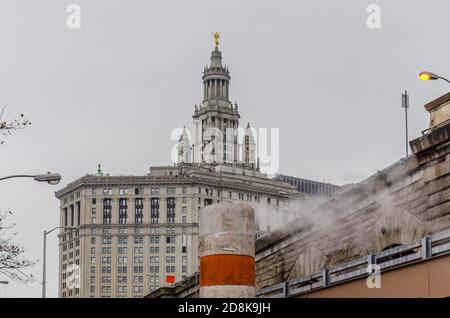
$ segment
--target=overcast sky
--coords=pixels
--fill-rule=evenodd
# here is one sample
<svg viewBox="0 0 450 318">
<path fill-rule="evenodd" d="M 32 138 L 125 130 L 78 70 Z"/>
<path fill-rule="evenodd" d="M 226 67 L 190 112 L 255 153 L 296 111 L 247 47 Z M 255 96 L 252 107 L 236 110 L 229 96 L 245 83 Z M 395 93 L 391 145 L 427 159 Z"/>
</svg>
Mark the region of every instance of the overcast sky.
<svg viewBox="0 0 450 318">
<path fill-rule="evenodd" d="M 22 173 L 60 172 L 64 179 L 57 187 L 21 179 L 0 182 L 0 209 L 15 211 L 9 221 L 17 223 L 18 240 L 26 249 L 27 256 L 40 262 L 31 270 L 41 280 L 42 231 L 58 225 L 59 203 L 53 192 L 86 173 L 95 173 L 97 163 L 102 163 L 105 172 L 113 174 L 146 174 L 150 165 L 170 164 L 170 151 L 174 143 L 170 138 L 171 129 L 185 125 L 191 127 L 194 104 L 202 99 L 202 69 L 208 62 L 213 48 L 212 32 L 220 31 L 223 57 L 231 72 L 230 97 L 238 102 L 243 126 L 249 120 L 254 127 L 280 128 L 280 154 L 282 173 L 339 184 L 357 182 L 404 156 L 404 113 L 400 106 L 401 94 L 406 88 L 410 93 L 409 127 L 411 140 L 428 126 L 428 115 L 422 105 L 450 90 L 448 84 L 441 82 L 420 82 L 416 76 L 423 68 L 450 77 L 449 55 L 450 2 L 417 0 L 378 1 L 372 0 L 287 1 L 239 0 L 216 1 L 80 0 L 0 0 L 0 102 L 8 104 L 7 118 L 23 112 L 33 125 L 8 137 L 0 149 L 0 176 Z M 48 242 L 48 296 L 57 297 L 57 233 L 51 233 Z M 0 284 L 0 297 L 40 297 L 41 287 L 37 283 L 26 286 L 11 283 L 8 287 Z M 81 30 L 66 27 L 67 6 L 72 3 L 81 5 Z M 368 29 L 366 8 L 371 2 L 381 6 L 381 29 Z"/>
</svg>

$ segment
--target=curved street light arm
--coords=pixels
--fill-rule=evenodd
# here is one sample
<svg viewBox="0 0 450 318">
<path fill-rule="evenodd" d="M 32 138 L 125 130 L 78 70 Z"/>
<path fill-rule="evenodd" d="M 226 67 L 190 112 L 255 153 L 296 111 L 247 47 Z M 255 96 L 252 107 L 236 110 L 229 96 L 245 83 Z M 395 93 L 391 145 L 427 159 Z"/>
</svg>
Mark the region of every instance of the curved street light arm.
<svg viewBox="0 0 450 318">
<path fill-rule="evenodd" d="M 2 180 L 14 178 L 33 178 L 36 176 L 32 175 L 11 175 L 13 176 L 1 177 L 0 180 Z"/>
<path fill-rule="evenodd" d="M 445 81 L 450 84 L 450 80 L 447 79 L 443 77 L 439 76 L 438 77 L 438 78 Z"/>
</svg>

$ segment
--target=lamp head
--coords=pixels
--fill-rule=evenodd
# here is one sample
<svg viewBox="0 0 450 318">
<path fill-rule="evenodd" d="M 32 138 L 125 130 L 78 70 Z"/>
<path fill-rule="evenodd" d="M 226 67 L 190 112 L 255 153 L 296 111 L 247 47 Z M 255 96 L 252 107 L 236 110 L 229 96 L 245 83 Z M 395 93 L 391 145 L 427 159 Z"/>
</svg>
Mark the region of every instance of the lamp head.
<svg viewBox="0 0 450 318">
<path fill-rule="evenodd" d="M 433 73 L 425 71 L 423 71 L 419 73 L 419 77 L 420 79 L 425 81 L 430 80 L 436 80 L 440 77 L 439 76 Z"/>
</svg>

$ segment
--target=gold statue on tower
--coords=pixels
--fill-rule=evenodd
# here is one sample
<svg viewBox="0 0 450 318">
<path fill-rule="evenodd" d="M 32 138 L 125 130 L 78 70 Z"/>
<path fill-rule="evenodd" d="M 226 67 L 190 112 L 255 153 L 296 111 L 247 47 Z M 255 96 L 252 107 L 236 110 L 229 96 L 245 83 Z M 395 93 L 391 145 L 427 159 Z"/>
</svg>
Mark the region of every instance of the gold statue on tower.
<svg viewBox="0 0 450 318">
<path fill-rule="evenodd" d="M 216 49 L 218 47 L 219 43 L 220 33 L 218 32 L 214 32 L 213 35 Z"/>
</svg>

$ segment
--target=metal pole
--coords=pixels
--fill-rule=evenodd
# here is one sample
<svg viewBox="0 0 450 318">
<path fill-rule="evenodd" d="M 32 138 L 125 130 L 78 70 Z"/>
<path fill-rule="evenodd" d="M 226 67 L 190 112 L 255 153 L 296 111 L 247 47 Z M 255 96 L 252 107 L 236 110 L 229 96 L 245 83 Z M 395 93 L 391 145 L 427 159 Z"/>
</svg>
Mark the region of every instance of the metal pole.
<svg viewBox="0 0 450 318">
<path fill-rule="evenodd" d="M 47 233 L 44 229 L 43 247 L 43 266 L 42 285 L 42 298 L 46 298 L 46 237 Z"/>
<path fill-rule="evenodd" d="M 407 158 L 409 154 L 409 150 L 408 141 L 409 141 L 408 134 L 408 107 L 405 107 L 405 121 L 406 137 L 406 156 Z"/>
<path fill-rule="evenodd" d="M 409 153 L 409 148 L 408 141 L 409 143 L 408 133 L 408 115 L 407 111 L 409 107 L 409 96 L 406 90 L 404 94 L 402 94 L 402 107 L 405 108 L 405 136 L 406 140 L 405 141 L 406 157 L 408 157 Z"/>
</svg>

